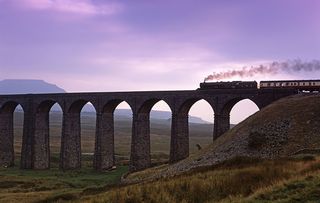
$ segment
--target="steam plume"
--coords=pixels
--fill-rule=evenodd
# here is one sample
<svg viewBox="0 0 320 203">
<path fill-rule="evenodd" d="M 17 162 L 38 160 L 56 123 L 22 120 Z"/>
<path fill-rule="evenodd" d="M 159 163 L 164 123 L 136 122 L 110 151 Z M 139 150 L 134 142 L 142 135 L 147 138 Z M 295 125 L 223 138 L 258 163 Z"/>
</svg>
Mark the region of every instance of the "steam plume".
<svg viewBox="0 0 320 203">
<path fill-rule="evenodd" d="M 259 74 L 264 75 L 268 74 L 269 75 L 275 75 L 281 72 L 285 72 L 289 73 L 296 72 L 305 71 L 309 72 L 316 71 L 320 70 L 320 60 L 313 60 L 309 62 L 303 62 L 300 60 L 288 60 L 290 61 L 282 62 L 273 62 L 269 64 L 265 65 L 253 66 L 249 67 L 245 66 L 241 69 L 237 70 L 231 70 L 223 72 L 213 72 L 213 74 L 207 76 L 204 80 L 204 81 L 213 80 L 220 80 L 235 77 L 233 76 L 238 76 L 242 78 L 247 77 L 252 77 Z"/>
</svg>

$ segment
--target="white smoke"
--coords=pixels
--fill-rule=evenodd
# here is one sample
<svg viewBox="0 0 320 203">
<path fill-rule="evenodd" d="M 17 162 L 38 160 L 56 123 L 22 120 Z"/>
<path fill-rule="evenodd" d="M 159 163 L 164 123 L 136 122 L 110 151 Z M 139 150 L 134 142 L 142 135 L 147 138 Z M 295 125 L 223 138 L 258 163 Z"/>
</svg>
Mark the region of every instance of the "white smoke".
<svg viewBox="0 0 320 203">
<path fill-rule="evenodd" d="M 295 59 L 297 60 L 289 60 L 285 62 L 273 62 L 269 64 L 265 65 L 254 66 L 248 67 L 246 66 L 239 70 L 231 70 L 223 72 L 213 72 L 213 74 L 207 76 L 204 80 L 204 81 L 215 80 L 220 80 L 230 78 L 237 76 L 241 77 L 242 78 L 253 77 L 259 74 L 262 75 L 275 75 L 281 73 L 286 73 L 299 72 L 303 71 L 308 72 L 319 71 L 320 69 L 320 60 L 313 60 L 308 62 L 304 62 L 299 59 Z"/>
</svg>

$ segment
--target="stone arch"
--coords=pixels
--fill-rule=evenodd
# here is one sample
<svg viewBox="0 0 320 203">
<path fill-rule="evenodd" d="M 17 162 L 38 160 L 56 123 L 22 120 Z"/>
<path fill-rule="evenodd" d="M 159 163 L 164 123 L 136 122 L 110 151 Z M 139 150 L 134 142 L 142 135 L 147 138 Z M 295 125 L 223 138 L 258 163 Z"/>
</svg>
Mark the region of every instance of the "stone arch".
<svg viewBox="0 0 320 203">
<path fill-rule="evenodd" d="M 97 113 L 97 109 L 96 108 L 91 101 L 82 99 L 78 99 L 80 100 L 73 101 L 69 107 L 67 111 L 69 113 L 77 113 L 81 114 L 80 113 L 83 108 L 87 103 L 91 103 L 94 108 L 94 109 Z"/>
<path fill-rule="evenodd" d="M 77 100 L 73 100 L 67 108 L 63 115 L 63 121 L 62 136 L 61 143 L 60 164 L 60 168 L 64 170 L 81 168 L 81 158 L 82 154 L 81 147 L 81 111 L 86 104 L 89 103 L 94 104 L 89 100 L 79 99 Z M 92 105 L 96 113 L 97 113 L 96 106 Z"/>
<path fill-rule="evenodd" d="M 259 102 L 254 99 L 247 97 L 237 97 L 232 99 L 231 99 L 226 102 L 225 103 L 223 106 L 222 111 L 221 113 L 225 115 L 229 115 L 233 107 L 239 102 L 243 100 L 247 99 L 253 102 L 259 109 L 260 111 L 261 107 L 259 106 Z"/>
<path fill-rule="evenodd" d="M 178 113 L 182 115 L 188 115 L 189 112 L 193 105 L 197 102 L 201 100 L 203 100 L 207 102 L 211 107 L 214 113 L 216 111 L 215 106 L 211 101 L 205 98 L 191 98 L 189 99 L 188 99 L 181 104 L 178 110 Z"/>
<path fill-rule="evenodd" d="M 96 143 L 95 143 L 94 166 L 96 170 L 107 170 L 115 166 L 115 153 L 114 122 L 114 113 L 117 107 L 124 101 L 130 108 L 133 113 L 132 106 L 126 100 L 118 99 L 113 99 L 106 102 L 102 105 L 102 110 L 97 115 Z"/>
<path fill-rule="evenodd" d="M 219 110 L 216 115 L 215 113 L 214 130 L 214 139 L 218 138 L 220 136 L 226 132 L 230 129 L 230 112 L 235 105 L 240 101 L 246 99 L 248 99 L 255 103 L 258 108 L 260 109 L 259 104 L 260 103 L 253 98 L 245 97 L 236 97 L 225 101 L 220 107 L 219 105 Z"/>
<path fill-rule="evenodd" d="M 129 168 L 129 171 L 136 171 L 141 170 L 147 168 L 151 166 L 150 135 L 150 112 L 153 106 L 162 99 L 158 98 L 149 98 L 149 99 L 142 101 L 136 111 L 134 111 L 133 118 L 132 136 L 131 153 Z M 164 99 L 163 101 L 169 104 Z"/>
<path fill-rule="evenodd" d="M 168 158 L 170 150 L 170 143 L 171 127 L 171 123 L 169 120 L 169 126 L 165 126 L 167 127 L 164 129 L 166 132 L 156 130 L 154 125 L 160 125 L 156 123 L 152 123 L 152 118 L 154 115 L 153 116 L 152 112 L 158 105 L 162 105 L 162 107 L 166 106 L 168 109 L 166 110 L 170 112 L 169 118 L 168 119 L 172 120 L 172 109 L 169 104 L 165 100 L 156 98 L 152 98 L 144 102 L 143 104 L 138 111 L 138 114 L 145 114 L 147 119 L 149 120 L 149 126 L 146 127 L 150 129 L 149 130 L 150 148 L 151 164 L 155 165 L 168 162 L 169 158 Z M 156 141 L 153 141 L 159 137 L 160 135 L 165 143 L 161 143 L 161 147 Z M 163 135 L 168 135 L 167 140 L 164 139 L 167 138 Z M 163 123 L 162 126 L 166 125 L 166 123 Z M 166 148 L 168 149 L 166 150 L 162 150 Z"/>
<path fill-rule="evenodd" d="M 39 102 L 36 108 L 35 117 L 34 136 L 33 149 L 33 168 L 36 169 L 46 169 L 50 168 L 50 140 L 49 113 L 52 107 L 56 104 L 59 106 L 62 111 L 63 111 L 60 104 L 56 101 L 51 99 L 50 99 Z"/>
<path fill-rule="evenodd" d="M 172 163 L 187 158 L 189 155 L 189 128 L 188 115 L 191 108 L 196 102 L 203 99 L 204 100 L 210 105 L 214 113 L 215 111 L 215 106 L 213 105 L 213 101 L 207 100 L 209 99 L 198 97 L 194 97 L 196 98 L 190 98 L 182 102 L 179 106 L 177 111 L 173 113 L 172 124 L 171 146 L 170 149 L 170 162 Z"/>
<path fill-rule="evenodd" d="M 0 167 L 9 167 L 14 166 L 15 155 L 14 146 L 14 112 L 16 108 L 20 105 L 22 107 L 22 111 L 25 112 L 25 109 L 23 105 L 16 101 L 5 101 L 0 107 Z"/>
<path fill-rule="evenodd" d="M 260 110 L 259 106 L 252 100 L 250 99 L 245 99 L 247 98 L 243 99 L 242 99 L 233 105 L 229 113 L 230 115 L 230 123 L 233 124 L 237 124 L 241 122 L 253 114 Z"/>
<path fill-rule="evenodd" d="M 49 112 L 51 109 L 55 104 L 59 105 L 59 106 L 62 110 L 62 107 L 59 102 L 58 102 L 54 100 L 49 99 L 47 100 L 41 101 L 37 107 L 36 110 L 37 113 L 49 113 Z"/>
<path fill-rule="evenodd" d="M 121 99 L 115 99 L 111 100 L 107 102 L 103 105 L 102 112 L 105 113 L 114 113 L 115 110 L 118 106 L 120 104 L 123 102 L 127 103 L 131 110 L 133 110 L 132 106 L 131 105 L 128 101 Z"/>
<path fill-rule="evenodd" d="M 152 98 L 150 99 L 149 99 L 143 102 L 143 103 L 138 110 L 138 113 L 144 113 L 149 114 L 151 110 L 154 106 L 156 104 L 160 101 L 162 101 L 168 105 L 170 109 L 171 113 L 172 112 L 172 108 L 169 104 L 165 99 L 156 98 Z"/>
<path fill-rule="evenodd" d="M 21 106 L 23 111 L 25 111 L 24 105 L 23 104 L 16 101 L 7 101 L 3 103 L 0 107 L 0 114 L 5 113 L 13 113 L 18 105 L 20 105 Z"/>
</svg>

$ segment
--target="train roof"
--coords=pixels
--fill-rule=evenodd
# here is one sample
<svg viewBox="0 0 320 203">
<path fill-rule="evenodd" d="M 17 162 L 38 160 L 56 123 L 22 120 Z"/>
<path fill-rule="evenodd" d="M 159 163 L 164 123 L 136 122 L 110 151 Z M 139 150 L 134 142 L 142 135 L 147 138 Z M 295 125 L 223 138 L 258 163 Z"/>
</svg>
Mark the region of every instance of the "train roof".
<svg viewBox="0 0 320 203">
<path fill-rule="evenodd" d="M 216 81 L 214 82 L 201 82 L 204 83 L 208 84 L 213 83 L 231 83 L 240 82 L 242 83 L 251 82 L 249 83 L 253 82 L 257 82 L 255 81 Z"/>
<path fill-rule="evenodd" d="M 312 79 L 314 80 L 274 80 L 270 81 L 272 80 L 266 81 L 260 81 L 260 83 L 263 82 L 320 82 L 320 79 L 316 80 Z"/>
</svg>

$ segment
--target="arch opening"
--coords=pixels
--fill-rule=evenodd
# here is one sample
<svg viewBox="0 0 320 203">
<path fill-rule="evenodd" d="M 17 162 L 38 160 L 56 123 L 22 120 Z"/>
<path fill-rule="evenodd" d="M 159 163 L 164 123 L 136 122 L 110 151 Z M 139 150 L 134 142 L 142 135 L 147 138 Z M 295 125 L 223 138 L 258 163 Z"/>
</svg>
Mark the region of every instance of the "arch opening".
<svg viewBox="0 0 320 203">
<path fill-rule="evenodd" d="M 59 166 L 60 159 L 61 143 L 62 127 L 63 113 L 61 106 L 57 103 L 56 103 L 51 106 L 49 113 L 49 135 L 50 163 L 50 167 L 53 168 L 58 168 Z"/>
<path fill-rule="evenodd" d="M 23 135 L 24 118 L 25 114 L 23 107 L 19 104 L 15 107 L 13 114 L 13 137 L 14 155 L 14 164 L 15 166 L 19 166 L 21 162 L 22 145 Z"/>
<path fill-rule="evenodd" d="M 244 98 L 240 98 L 230 102 L 224 111 L 230 115 L 230 126 L 231 128 L 235 125 L 241 122 L 252 115 L 258 111 L 259 111 L 259 108 L 255 102 L 249 99 Z"/>
<path fill-rule="evenodd" d="M 188 114 L 189 142 L 190 142 L 189 146 L 190 154 L 196 153 L 198 151 L 211 144 L 213 139 L 214 117 L 214 112 L 213 108 L 207 101 L 203 99 L 200 99 L 196 101 L 192 103 L 192 104 L 189 108 Z"/>
<path fill-rule="evenodd" d="M 150 114 L 150 141 L 151 163 L 153 165 L 157 165 L 169 162 L 170 149 L 171 127 L 172 113 L 171 109 L 165 101 L 161 100 L 153 104 L 149 112 Z"/>
<path fill-rule="evenodd" d="M 80 131 L 81 153 L 81 163 L 82 167 L 87 168 L 92 168 L 93 166 L 94 154 L 95 143 L 96 123 L 96 110 L 92 103 L 87 101 L 81 100 L 79 101 L 74 103 L 72 107 L 70 108 L 70 112 L 71 112 L 75 113 L 80 112 L 80 127 L 81 131 Z"/>
<path fill-rule="evenodd" d="M 121 100 L 116 100 L 118 101 L 112 101 L 114 102 L 112 106 L 110 104 L 111 110 L 112 113 L 113 111 L 114 123 L 114 153 L 115 165 L 122 167 L 123 166 L 127 166 L 129 163 L 131 150 L 132 134 L 132 122 L 133 118 L 132 114 L 133 114 L 132 110 L 129 104 L 125 101 Z"/>
</svg>

